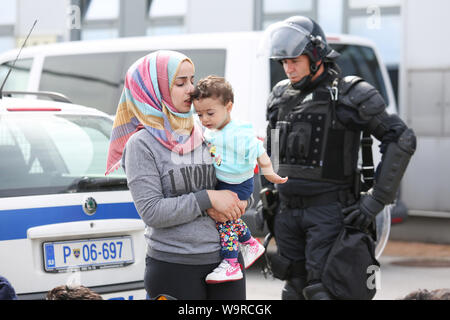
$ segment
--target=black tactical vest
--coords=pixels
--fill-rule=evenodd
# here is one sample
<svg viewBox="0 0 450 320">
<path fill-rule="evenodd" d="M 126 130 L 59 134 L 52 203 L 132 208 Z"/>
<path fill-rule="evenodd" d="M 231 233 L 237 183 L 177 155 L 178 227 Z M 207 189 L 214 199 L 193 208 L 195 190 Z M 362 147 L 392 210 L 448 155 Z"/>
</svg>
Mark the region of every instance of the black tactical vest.
<svg viewBox="0 0 450 320">
<path fill-rule="evenodd" d="M 352 184 L 357 165 L 360 142 L 360 132 L 346 129 L 336 118 L 334 109 L 338 103 L 333 106 L 332 95 L 332 83 L 327 81 L 308 94 L 296 94 L 284 104 L 279 107 L 276 127 L 279 131 L 279 146 L 278 150 L 279 168 L 278 175 L 292 178 L 304 179 L 323 182 L 329 182 L 339 184 Z M 272 162 L 274 158 L 275 145 L 272 137 Z"/>
</svg>

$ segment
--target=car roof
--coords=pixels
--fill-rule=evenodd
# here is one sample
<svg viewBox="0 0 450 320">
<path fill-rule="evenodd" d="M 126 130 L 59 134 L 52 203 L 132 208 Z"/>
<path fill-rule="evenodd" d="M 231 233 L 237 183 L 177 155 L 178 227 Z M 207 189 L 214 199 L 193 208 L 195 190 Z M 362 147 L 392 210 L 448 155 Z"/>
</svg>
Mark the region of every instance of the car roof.
<svg viewBox="0 0 450 320">
<path fill-rule="evenodd" d="M 94 108 L 87 107 L 75 104 L 69 103 L 52 101 L 48 100 L 29 98 L 16 98 L 4 97 L 0 99 L 0 114 L 3 114 L 15 112 L 45 112 L 63 114 L 71 114 L 99 116 L 102 116 L 110 118 L 110 116 L 105 113 Z"/>
<path fill-rule="evenodd" d="M 253 32 L 239 32 L 205 33 L 140 37 L 132 37 L 96 40 L 73 41 L 27 47 L 22 50 L 21 55 L 21 59 L 32 57 L 38 55 L 50 56 L 57 55 L 68 55 L 101 52 L 123 52 L 143 50 L 174 49 L 172 50 L 185 49 L 196 49 L 225 48 L 233 45 L 237 42 L 259 41 L 264 31 L 255 31 Z M 374 43 L 368 39 L 356 36 L 344 34 L 333 34 L 331 33 L 327 35 L 327 40 L 331 43 L 337 43 L 369 46 L 373 47 Z M 0 61 L 9 60 L 15 58 L 19 49 L 13 49 L 0 55 Z"/>
</svg>

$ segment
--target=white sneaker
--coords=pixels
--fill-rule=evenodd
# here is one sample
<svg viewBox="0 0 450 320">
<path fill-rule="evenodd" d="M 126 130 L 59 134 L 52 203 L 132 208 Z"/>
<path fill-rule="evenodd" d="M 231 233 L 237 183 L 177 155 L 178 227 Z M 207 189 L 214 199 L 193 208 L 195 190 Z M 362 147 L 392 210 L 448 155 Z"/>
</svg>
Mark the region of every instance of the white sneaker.
<svg viewBox="0 0 450 320">
<path fill-rule="evenodd" d="M 211 273 L 207 275 L 206 279 L 206 283 L 213 284 L 231 281 L 236 281 L 242 279 L 243 275 L 241 269 L 240 264 L 238 263 L 234 265 L 230 264 L 227 260 L 222 260 L 218 267 L 215 268 Z"/>
<path fill-rule="evenodd" d="M 249 268 L 254 262 L 262 256 L 265 251 L 265 249 L 263 245 L 262 245 L 257 239 L 253 245 L 247 244 L 242 244 L 241 242 L 241 251 L 243 256 L 245 269 Z"/>
</svg>

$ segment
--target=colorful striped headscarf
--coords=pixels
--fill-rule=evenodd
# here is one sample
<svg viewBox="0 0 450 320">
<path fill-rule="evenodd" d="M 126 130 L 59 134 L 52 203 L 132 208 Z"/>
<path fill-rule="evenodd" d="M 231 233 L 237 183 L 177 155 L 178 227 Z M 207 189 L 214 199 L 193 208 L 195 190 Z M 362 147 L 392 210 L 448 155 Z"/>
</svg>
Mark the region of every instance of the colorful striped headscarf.
<svg viewBox="0 0 450 320">
<path fill-rule="evenodd" d="M 189 153 L 201 144 L 203 140 L 201 129 L 194 122 L 193 109 L 187 113 L 180 113 L 174 108 L 170 93 L 175 77 L 182 62 L 187 61 L 193 64 L 189 58 L 178 52 L 161 50 L 150 54 L 139 59 L 128 69 L 125 80 L 124 87 L 117 110 L 110 139 L 110 144 L 108 154 L 106 175 L 119 168 L 124 147 L 131 135 L 144 128 L 150 132 L 160 143 L 170 150 L 179 154 Z"/>
</svg>

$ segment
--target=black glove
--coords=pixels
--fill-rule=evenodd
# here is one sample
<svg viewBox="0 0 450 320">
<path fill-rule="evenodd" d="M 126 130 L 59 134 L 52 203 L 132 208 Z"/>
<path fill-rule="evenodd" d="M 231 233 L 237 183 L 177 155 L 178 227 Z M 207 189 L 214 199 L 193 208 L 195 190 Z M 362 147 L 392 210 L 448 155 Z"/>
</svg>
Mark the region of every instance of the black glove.
<svg viewBox="0 0 450 320">
<path fill-rule="evenodd" d="M 364 194 L 360 199 L 360 200 L 353 205 L 349 207 L 343 209 L 342 212 L 345 216 L 344 220 L 344 224 L 351 225 L 362 230 L 366 230 L 373 221 L 378 213 L 383 210 L 384 206 L 385 205 L 378 201 L 370 194 Z"/>
</svg>

